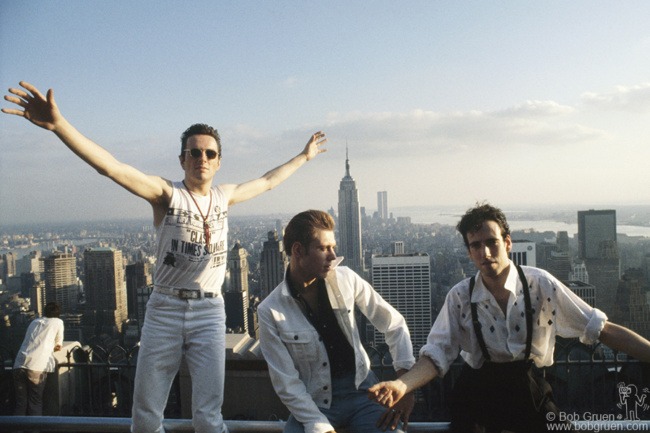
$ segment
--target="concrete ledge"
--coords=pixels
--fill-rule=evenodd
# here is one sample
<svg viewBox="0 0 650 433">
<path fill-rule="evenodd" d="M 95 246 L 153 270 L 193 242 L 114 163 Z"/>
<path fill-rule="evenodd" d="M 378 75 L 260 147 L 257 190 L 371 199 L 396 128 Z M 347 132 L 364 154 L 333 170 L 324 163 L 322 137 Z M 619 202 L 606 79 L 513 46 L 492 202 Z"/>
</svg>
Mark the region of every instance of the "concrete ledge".
<svg viewBox="0 0 650 433">
<path fill-rule="evenodd" d="M 44 430 L 54 432 L 66 432 L 73 431 L 77 432 L 126 433 L 130 432 L 130 418 L 89 417 L 58 417 L 0 416 L 0 432 L 27 430 Z M 574 423 L 577 431 L 605 433 L 609 432 L 632 431 L 650 431 L 650 421 L 579 421 Z M 226 424 L 231 433 L 281 433 L 284 426 L 284 421 L 250 421 L 226 420 Z M 417 423 L 409 423 L 408 432 L 413 433 L 449 432 L 449 422 L 435 422 Z M 172 432 L 194 432 L 190 419 L 165 419 L 164 424 L 165 430 Z"/>
<path fill-rule="evenodd" d="M 55 432 L 67 432 L 72 431 L 79 432 L 126 433 L 130 432 L 131 418 L 87 417 L 55 417 L 7 416 L 0 416 L 0 431 L 33 430 L 45 430 Z M 225 420 L 230 433 L 282 433 L 284 422 L 280 421 L 249 421 Z M 449 424 L 445 422 L 439 423 L 410 423 L 407 431 L 416 433 L 423 432 L 449 432 Z M 190 419 L 165 419 L 163 423 L 166 431 L 171 432 L 194 432 Z"/>
</svg>

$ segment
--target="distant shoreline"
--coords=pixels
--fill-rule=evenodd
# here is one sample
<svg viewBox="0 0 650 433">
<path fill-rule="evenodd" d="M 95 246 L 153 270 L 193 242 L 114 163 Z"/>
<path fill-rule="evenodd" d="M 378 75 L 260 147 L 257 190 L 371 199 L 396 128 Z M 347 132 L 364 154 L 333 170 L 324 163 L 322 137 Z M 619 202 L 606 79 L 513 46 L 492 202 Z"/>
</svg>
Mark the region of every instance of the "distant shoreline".
<svg viewBox="0 0 650 433">
<path fill-rule="evenodd" d="M 556 231 L 567 231 L 570 235 L 577 232 L 577 210 L 604 209 L 614 209 L 617 213 L 617 232 L 634 236 L 641 236 L 650 237 L 650 205 L 620 205 L 616 206 L 581 207 L 579 208 L 567 206 L 541 206 L 527 209 L 522 207 L 516 210 L 503 208 L 513 230 L 534 230 L 537 232 Z M 0 234 L 4 235 L 34 231 L 45 231 L 56 228 L 67 228 L 80 230 L 84 228 L 98 229 L 103 227 L 108 230 L 116 225 L 131 225 L 153 230 L 153 226 L 151 220 L 147 218 L 126 218 L 115 220 L 84 220 L 51 222 L 4 224 L 0 225 Z M 437 224 L 455 226 L 466 209 L 459 206 L 403 206 L 389 209 L 394 218 L 407 217 L 415 224 Z M 288 213 L 231 215 L 231 220 L 244 219 L 278 219 L 284 222 L 288 221 L 294 214 Z M 374 212 L 366 209 L 366 216 L 371 217 Z"/>
</svg>

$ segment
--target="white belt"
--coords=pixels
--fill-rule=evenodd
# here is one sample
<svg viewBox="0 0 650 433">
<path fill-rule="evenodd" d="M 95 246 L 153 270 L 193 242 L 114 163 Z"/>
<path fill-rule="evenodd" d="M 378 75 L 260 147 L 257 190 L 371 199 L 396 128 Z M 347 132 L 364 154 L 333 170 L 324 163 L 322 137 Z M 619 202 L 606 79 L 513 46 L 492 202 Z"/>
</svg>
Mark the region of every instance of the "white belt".
<svg viewBox="0 0 650 433">
<path fill-rule="evenodd" d="M 210 292 L 206 292 L 199 290 L 180 288 L 155 287 L 154 291 L 162 294 L 169 295 L 177 297 L 181 299 L 193 299 L 210 298 L 214 298 L 220 296 L 220 293 Z"/>
</svg>

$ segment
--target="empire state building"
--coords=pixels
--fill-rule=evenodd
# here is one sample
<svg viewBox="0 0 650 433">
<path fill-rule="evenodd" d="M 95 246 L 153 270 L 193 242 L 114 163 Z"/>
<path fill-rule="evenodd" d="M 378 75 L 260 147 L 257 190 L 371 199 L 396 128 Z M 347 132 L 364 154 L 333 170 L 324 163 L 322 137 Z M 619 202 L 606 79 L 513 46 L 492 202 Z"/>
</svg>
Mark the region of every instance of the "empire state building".
<svg viewBox="0 0 650 433">
<path fill-rule="evenodd" d="M 361 225 L 359 199 L 355 181 L 351 176 L 348 156 L 346 148 L 346 173 L 340 182 L 338 208 L 338 245 L 339 255 L 345 258 L 342 264 L 347 266 L 356 272 L 360 275 L 364 276 L 362 259 L 361 236 Z"/>
</svg>

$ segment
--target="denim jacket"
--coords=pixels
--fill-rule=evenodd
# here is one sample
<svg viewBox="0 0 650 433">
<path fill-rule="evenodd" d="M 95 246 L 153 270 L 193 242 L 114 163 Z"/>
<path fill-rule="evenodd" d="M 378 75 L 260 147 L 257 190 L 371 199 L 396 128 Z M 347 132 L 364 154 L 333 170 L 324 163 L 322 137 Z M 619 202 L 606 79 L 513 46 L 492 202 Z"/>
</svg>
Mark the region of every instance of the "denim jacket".
<svg viewBox="0 0 650 433">
<path fill-rule="evenodd" d="M 292 297 L 286 279 L 258 306 L 261 349 L 268 364 L 270 375 L 275 391 L 297 420 L 304 425 L 306 433 L 321 433 L 334 429 L 318 407 L 329 408 L 332 398 L 330 367 L 326 349 L 317 332 L 302 312 L 299 302 Z M 355 384 L 358 388 L 369 373 L 370 359 L 362 346 L 355 318 L 355 305 L 379 331 L 383 333 L 393 359 L 394 369 L 410 369 L 415 363 L 409 331 L 403 316 L 383 299 L 368 283 L 347 267 L 339 266 L 328 273 L 325 283 L 329 299 L 340 327 L 354 350 L 356 366 Z"/>
</svg>

